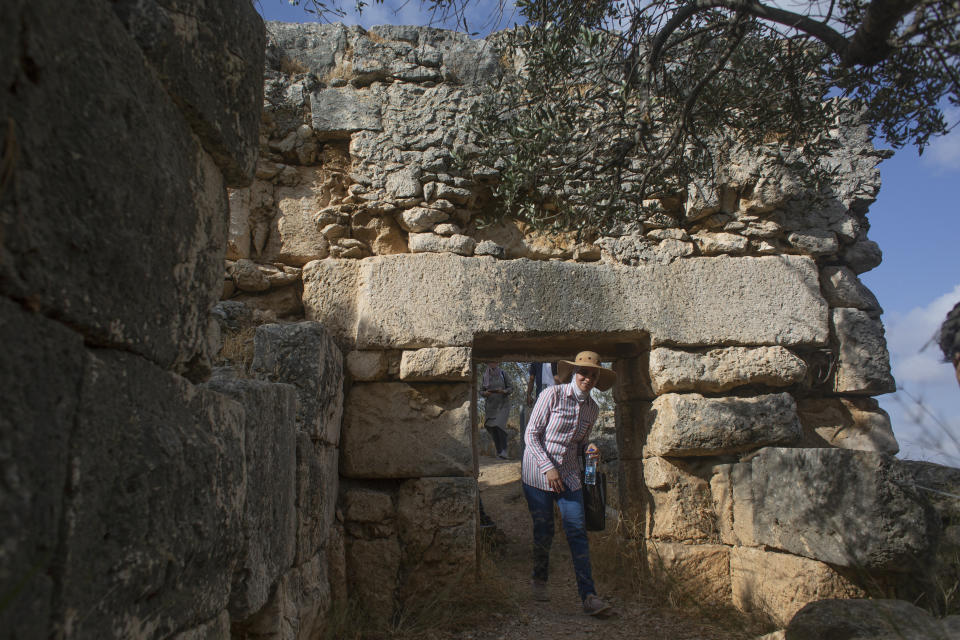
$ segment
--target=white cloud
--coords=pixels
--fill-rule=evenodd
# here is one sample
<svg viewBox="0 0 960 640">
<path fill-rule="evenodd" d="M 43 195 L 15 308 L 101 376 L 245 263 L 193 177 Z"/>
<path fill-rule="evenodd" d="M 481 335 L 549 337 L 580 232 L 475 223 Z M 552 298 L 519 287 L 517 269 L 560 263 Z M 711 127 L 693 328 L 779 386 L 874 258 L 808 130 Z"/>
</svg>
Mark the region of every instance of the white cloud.
<svg viewBox="0 0 960 640">
<path fill-rule="evenodd" d="M 925 306 L 915 308 L 904 314 L 892 314 L 886 322 L 886 335 L 894 375 L 900 388 L 896 393 L 878 398 L 883 408 L 890 413 L 894 431 L 901 445 L 901 457 L 930 460 L 960 467 L 960 392 L 952 365 L 943 362 L 940 350 L 931 340 L 948 312 L 960 299 L 960 283 L 952 291 L 937 298 Z"/>
<path fill-rule="evenodd" d="M 921 158 L 924 164 L 930 167 L 939 173 L 960 170 L 960 124 L 953 131 L 945 136 L 933 139 Z M 952 107 L 948 107 L 943 110 L 948 123 L 960 123 L 960 108 Z"/>
</svg>

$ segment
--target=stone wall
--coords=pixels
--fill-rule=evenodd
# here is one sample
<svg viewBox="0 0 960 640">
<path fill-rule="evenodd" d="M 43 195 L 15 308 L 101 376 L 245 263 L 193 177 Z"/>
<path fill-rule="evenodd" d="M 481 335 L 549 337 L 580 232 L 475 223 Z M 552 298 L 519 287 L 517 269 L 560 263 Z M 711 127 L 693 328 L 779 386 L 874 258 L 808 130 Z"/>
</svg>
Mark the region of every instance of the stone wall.
<svg viewBox="0 0 960 640">
<path fill-rule="evenodd" d="M 647 540 L 650 568 L 702 597 L 760 611 L 782 622 L 812 599 L 861 595 L 878 584 L 893 591 L 916 587 L 906 574 L 925 574 L 938 539 L 937 519 L 892 455 L 899 450 L 888 419 L 872 397 L 894 390 L 877 300 L 856 276 L 880 264 L 880 250 L 868 237 L 867 209 L 879 191 L 878 163 L 884 156 L 856 123 L 838 123 L 826 166 L 834 170 L 834 182 L 813 192 L 798 172 L 795 152 L 775 144 L 742 153 L 723 169 L 720 182 L 698 184 L 650 203 L 657 212 L 633 225 L 588 237 L 534 232 L 516 220 L 484 225 L 498 168 L 471 164 L 478 151 L 464 126 L 470 105 L 513 58 L 498 49 L 496 36 L 484 41 L 429 28 L 269 24 L 261 152 L 252 186 L 233 191 L 224 296 L 284 316 L 321 322 L 345 354 L 346 386 L 340 474 L 348 587 L 383 619 L 404 605 L 418 543 L 406 521 L 410 496 L 443 496 L 445 524 L 427 512 L 419 526 L 454 533 L 447 554 L 469 565 L 476 447 L 471 430 L 471 362 L 485 357 L 554 359 L 590 347 L 615 363 L 621 515 L 634 521 Z M 425 555 L 418 572 L 443 582 L 458 573 Z M 371 557 L 388 558 L 368 574 Z"/>
<path fill-rule="evenodd" d="M 251 183 L 256 162 L 265 39 L 262 21 L 247 0 L 91 0 L 71 9 L 51 0 L 5 1 L 0 31 L 0 334 L 6 347 L 0 366 L 0 565 L 0 638 L 225 638 L 254 628 L 271 637 L 307 637 L 321 632 L 330 595 L 326 558 L 337 487 L 335 447 L 342 404 L 342 355 L 320 327 L 315 358 L 328 369 L 316 381 L 326 391 L 308 406 L 268 363 L 258 370 L 265 380 L 217 378 L 206 384 L 217 342 L 209 314 L 220 295 L 229 217 L 227 187 L 244 188 Z"/>
</svg>

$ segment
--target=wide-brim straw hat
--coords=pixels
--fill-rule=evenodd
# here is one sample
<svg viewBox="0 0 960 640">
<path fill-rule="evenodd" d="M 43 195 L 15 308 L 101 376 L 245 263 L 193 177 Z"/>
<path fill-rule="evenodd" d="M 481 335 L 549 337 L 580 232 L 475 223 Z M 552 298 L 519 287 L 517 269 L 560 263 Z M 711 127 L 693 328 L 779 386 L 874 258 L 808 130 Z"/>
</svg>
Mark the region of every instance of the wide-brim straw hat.
<svg viewBox="0 0 960 640">
<path fill-rule="evenodd" d="M 610 389 L 616 381 L 616 373 L 611 369 L 602 366 L 599 355 L 595 352 L 589 351 L 583 351 L 577 354 L 574 361 L 560 361 L 558 364 L 558 373 L 560 380 L 565 382 L 571 379 L 573 371 L 578 367 L 589 367 L 599 370 L 599 375 L 595 387 L 601 391 L 606 391 Z"/>
</svg>

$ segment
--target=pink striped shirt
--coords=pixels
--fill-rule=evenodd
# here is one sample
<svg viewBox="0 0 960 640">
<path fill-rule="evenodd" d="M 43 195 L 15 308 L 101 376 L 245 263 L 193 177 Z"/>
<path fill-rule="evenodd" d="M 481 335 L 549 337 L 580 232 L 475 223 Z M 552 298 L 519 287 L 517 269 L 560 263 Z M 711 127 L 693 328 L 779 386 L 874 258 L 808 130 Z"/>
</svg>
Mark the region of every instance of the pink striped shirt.
<svg viewBox="0 0 960 640">
<path fill-rule="evenodd" d="M 594 423 L 599 413 L 599 407 L 590 396 L 582 404 L 578 401 L 573 389 L 574 382 L 545 388 L 539 396 L 529 419 L 524 437 L 526 446 L 522 463 L 522 479 L 525 484 L 550 492 L 545 473 L 552 468 L 557 469 L 566 488 L 574 491 L 581 487 L 579 452 L 587 442 Z"/>
</svg>

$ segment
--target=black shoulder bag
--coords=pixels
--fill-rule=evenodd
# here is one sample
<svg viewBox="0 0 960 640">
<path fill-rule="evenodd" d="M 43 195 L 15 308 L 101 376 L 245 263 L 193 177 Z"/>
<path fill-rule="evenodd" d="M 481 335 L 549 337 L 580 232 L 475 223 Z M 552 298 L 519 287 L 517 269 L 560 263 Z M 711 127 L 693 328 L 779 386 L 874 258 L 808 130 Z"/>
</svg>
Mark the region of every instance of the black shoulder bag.
<svg viewBox="0 0 960 640">
<path fill-rule="evenodd" d="M 596 473 L 596 482 L 592 485 L 586 484 L 584 476 L 585 475 L 586 459 L 582 449 L 580 453 L 581 463 L 581 469 L 580 476 L 582 488 L 586 529 L 590 531 L 601 531 L 605 529 L 606 506 L 606 474 L 600 470 L 599 463 Z"/>
</svg>

